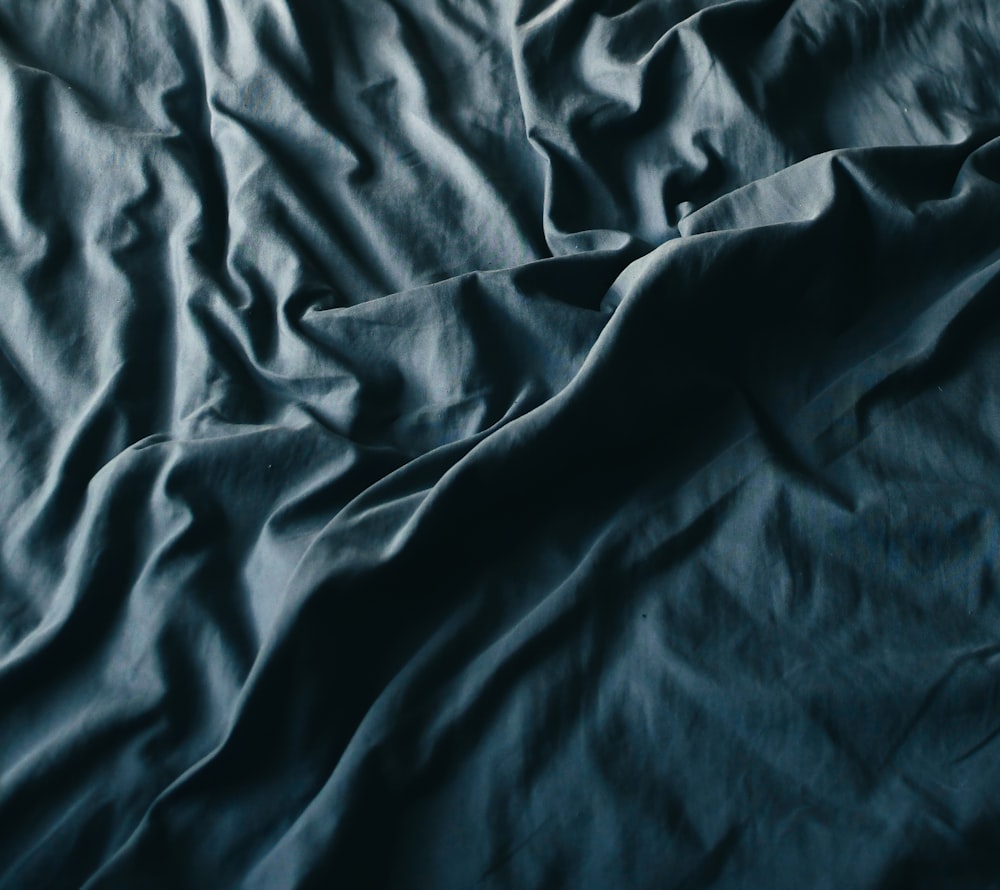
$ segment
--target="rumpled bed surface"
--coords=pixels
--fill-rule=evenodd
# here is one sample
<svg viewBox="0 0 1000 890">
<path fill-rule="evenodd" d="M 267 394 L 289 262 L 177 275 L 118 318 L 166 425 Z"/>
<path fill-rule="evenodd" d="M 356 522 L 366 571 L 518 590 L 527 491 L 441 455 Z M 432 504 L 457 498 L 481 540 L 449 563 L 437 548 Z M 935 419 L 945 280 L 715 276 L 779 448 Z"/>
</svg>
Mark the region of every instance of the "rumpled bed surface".
<svg viewBox="0 0 1000 890">
<path fill-rule="evenodd" d="M 1000 9 L 993 0 L 161 0 L 3 0 L 0 12 L 0 879 L 3 890 L 175 888 L 768 888 L 998 888 L 1000 883 Z"/>
</svg>

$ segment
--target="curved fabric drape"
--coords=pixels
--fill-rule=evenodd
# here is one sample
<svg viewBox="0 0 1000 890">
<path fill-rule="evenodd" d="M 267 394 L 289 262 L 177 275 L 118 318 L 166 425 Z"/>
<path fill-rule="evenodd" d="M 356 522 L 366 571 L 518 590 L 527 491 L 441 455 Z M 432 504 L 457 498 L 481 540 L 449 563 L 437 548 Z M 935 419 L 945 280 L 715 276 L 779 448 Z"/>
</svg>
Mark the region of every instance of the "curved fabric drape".
<svg viewBox="0 0 1000 890">
<path fill-rule="evenodd" d="M 0 23 L 0 888 L 125 888 L 983 888 L 1000 886 L 1000 13 L 991 0 L 515 0 L 506 4 L 465 0 L 4 0 Z"/>
</svg>

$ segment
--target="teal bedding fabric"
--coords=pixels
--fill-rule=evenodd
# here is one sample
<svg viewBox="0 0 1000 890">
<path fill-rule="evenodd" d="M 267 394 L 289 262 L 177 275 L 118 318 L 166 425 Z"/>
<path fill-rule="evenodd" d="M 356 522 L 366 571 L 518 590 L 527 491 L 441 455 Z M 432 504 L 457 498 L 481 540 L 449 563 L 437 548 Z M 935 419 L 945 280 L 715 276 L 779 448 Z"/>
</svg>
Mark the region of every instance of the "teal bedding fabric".
<svg viewBox="0 0 1000 890">
<path fill-rule="evenodd" d="M 1000 11 L 993 0 L 2 0 L 0 22 L 0 880 L 2 890 L 198 890 L 314 888 L 613 890 L 628 888 L 971 890 L 1000 887 Z"/>
</svg>

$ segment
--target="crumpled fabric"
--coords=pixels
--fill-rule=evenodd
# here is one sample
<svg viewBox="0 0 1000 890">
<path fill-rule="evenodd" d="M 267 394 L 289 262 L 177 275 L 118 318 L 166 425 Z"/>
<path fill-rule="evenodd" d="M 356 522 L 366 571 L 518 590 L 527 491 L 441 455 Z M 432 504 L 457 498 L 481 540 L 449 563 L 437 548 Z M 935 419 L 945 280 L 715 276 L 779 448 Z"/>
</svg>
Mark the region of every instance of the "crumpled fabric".
<svg viewBox="0 0 1000 890">
<path fill-rule="evenodd" d="M 770 888 L 982 888 L 999 886 L 1000 702 L 1000 11 L 991 0 L 514 0 L 167 0 L 5 0 L 0 12 L 0 888 Z"/>
</svg>

